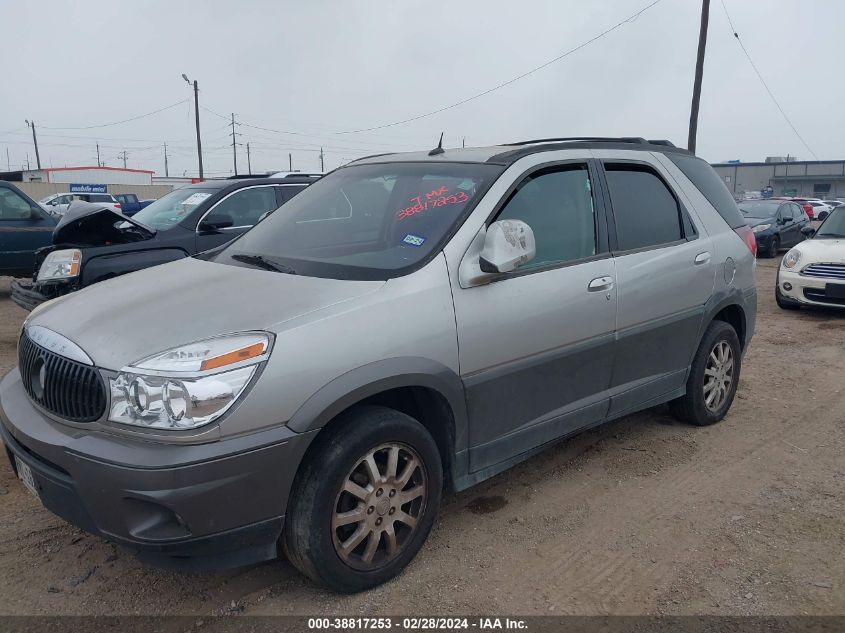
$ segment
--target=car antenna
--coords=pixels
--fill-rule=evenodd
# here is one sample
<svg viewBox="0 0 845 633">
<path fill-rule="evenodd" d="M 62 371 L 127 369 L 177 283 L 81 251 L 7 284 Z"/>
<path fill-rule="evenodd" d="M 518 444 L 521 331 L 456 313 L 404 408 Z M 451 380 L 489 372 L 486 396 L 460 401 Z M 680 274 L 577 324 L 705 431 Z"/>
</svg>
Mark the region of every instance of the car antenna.
<svg viewBox="0 0 845 633">
<path fill-rule="evenodd" d="M 428 154 L 429 156 L 433 156 L 441 154 L 446 151 L 442 148 L 443 136 L 443 132 L 441 132 L 439 142 L 437 147 L 431 150 Z"/>
</svg>

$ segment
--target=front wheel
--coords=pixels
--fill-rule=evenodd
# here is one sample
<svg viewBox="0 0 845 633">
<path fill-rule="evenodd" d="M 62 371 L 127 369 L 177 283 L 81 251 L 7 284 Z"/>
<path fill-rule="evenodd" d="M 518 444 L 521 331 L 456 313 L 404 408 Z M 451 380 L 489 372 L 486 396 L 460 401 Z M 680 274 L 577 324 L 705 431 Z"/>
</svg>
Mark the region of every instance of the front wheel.
<svg viewBox="0 0 845 633">
<path fill-rule="evenodd" d="M 723 419 L 727 413 L 735 396 L 741 368 L 741 350 L 738 335 L 732 326 L 725 321 L 712 321 L 706 330 L 692 363 L 686 387 L 686 394 L 670 403 L 670 407 L 674 416 L 681 421 L 701 426 L 713 424 Z"/>
<path fill-rule="evenodd" d="M 440 503 L 443 481 L 442 465 L 437 446 L 428 431 L 416 420 L 400 412 L 382 407 L 368 406 L 345 412 L 335 428 L 316 440 L 318 444 L 306 459 L 298 474 L 291 493 L 282 544 L 290 562 L 303 573 L 322 585 L 341 592 L 359 591 L 381 584 L 398 574 L 415 556 L 428 536 Z"/>
<path fill-rule="evenodd" d="M 769 249 L 767 254 L 769 258 L 776 258 L 780 249 L 780 242 L 778 236 L 774 236 L 771 241 Z"/>
</svg>

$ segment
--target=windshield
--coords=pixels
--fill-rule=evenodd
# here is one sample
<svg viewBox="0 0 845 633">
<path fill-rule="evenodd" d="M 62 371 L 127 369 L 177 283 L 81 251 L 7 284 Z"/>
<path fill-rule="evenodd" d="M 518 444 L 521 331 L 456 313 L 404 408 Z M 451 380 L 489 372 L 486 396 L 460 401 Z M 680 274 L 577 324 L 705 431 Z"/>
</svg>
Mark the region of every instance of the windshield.
<svg viewBox="0 0 845 633">
<path fill-rule="evenodd" d="M 780 205 L 780 203 L 774 203 L 762 201 L 757 202 L 742 202 L 738 205 L 744 216 L 758 218 L 769 218 L 775 216 Z"/>
<path fill-rule="evenodd" d="M 421 162 L 359 165 L 340 169 L 314 183 L 216 256 L 216 261 L 230 263 L 261 262 L 253 257 L 257 255 L 302 275 L 343 279 L 386 279 L 401 275 L 440 248 L 443 241 L 471 209 L 478 196 L 501 172 L 501 165 Z"/>
<path fill-rule="evenodd" d="M 168 230 L 180 222 L 196 208 L 201 203 L 218 191 L 218 189 L 202 189 L 191 187 L 172 191 L 132 216 L 133 220 L 156 230 Z"/>
<path fill-rule="evenodd" d="M 836 207 L 830 213 L 815 234 L 815 238 L 845 238 L 845 207 Z"/>
</svg>

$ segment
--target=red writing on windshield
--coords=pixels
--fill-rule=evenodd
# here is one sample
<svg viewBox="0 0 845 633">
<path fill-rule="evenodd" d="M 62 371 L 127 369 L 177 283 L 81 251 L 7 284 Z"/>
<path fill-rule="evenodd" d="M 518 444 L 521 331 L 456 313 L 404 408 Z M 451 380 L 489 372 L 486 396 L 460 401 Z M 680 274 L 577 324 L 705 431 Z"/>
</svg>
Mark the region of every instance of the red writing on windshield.
<svg viewBox="0 0 845 633">
<path fill-rule="evenodd" d="M 439 188 L 431 191 L 419 196 L 414 197 L 410 199 L 411 205 L 401 210 L 395 215 L 398 220 L 406 218 L 430 209 L 454 204 L 463 204 L 469 199 L 468 195 L 462 191 L 450 195 L 448 190 L 444 185 Z"/>
</svg>

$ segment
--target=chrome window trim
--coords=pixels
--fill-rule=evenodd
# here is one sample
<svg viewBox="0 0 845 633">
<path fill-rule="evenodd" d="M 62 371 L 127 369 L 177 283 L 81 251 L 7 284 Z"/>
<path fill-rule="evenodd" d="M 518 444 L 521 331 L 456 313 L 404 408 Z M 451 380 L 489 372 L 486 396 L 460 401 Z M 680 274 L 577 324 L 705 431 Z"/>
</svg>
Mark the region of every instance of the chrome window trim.
<svg viewBox="0 0 845 633">
<path fill-rule="evenodd" d="M 268 184 L 261 184 L 244 187 L 235 190 L 227 194 L 211 206 L 201 217 L 197 223 L 195 229 L 195 233 L 199 235 L 200 233 L 200 227 L 207 216 L 219 205 L 232 196 L 247 190 L 260 188 L 273 187 L 282 187 L 301 186 L 302 183 L 272 183 Z M 236 227 L 226 227 L 226 229 L 219 229 L 222 230 L 232 230 L 237 229 L 250 228 L 256 225 L 244 225 Z"/>
</svg>

